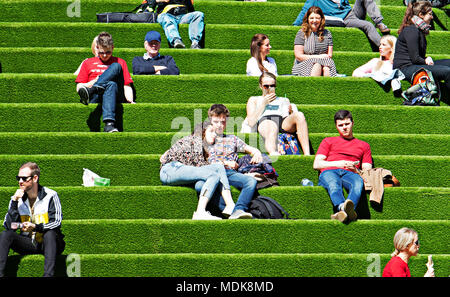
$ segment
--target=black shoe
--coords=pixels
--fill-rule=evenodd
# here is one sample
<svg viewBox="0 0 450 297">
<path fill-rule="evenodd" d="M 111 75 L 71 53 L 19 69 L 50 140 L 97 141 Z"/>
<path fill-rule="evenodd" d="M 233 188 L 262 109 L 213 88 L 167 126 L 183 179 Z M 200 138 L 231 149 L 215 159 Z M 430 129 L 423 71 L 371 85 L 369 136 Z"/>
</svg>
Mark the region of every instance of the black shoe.
<svg viewBox="0 0 450 297">
<path fill-rule="evenodd" d="M 80 102 L 85 105 L 88 105 L 90 100 L 93 96 L 95 93 L 95 89 L 94 87 L 90 88 L 84 87 L 86 86 L 81 86 L 78 91 L 78 93 L 80 97 Z"/>
<path fill-rule="evenodd" d="M 114 122 L 107 122 L 104 127 L 104 132 L 112 133 L 115 132 L 119 132 L 119 130 L 114 126 Z"/>
</svg>

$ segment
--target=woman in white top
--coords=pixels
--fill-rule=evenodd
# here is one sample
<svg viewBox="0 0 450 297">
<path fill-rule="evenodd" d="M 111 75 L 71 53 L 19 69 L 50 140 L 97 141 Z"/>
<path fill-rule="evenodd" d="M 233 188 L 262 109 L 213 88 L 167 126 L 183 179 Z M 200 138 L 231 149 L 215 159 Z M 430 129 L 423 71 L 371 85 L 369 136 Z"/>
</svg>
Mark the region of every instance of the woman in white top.
<svg viewBox="0 0 450 297">
<path fill-rule="evenodd" d="M 397 70 L 393 70 L 393 62 L 395 50 L 395 46 L 397 38 L 391 35 L 384 35 L 381 39 L 379 49 L 380 57 L 371 59 L 370 61 L 354 70 L 352 76 L 355 77 L 370 77 L 384 85 L 389 81 L 392 80 L 392 88 L 395 90 L 400 88 L 400 83 L 397 79 L 403 79 L 404 75 Z"/>
<path fill-rule="evenodd" d="M 310 155 L 309 136 L 307 123 L 304 114 L 298 111 L 293 111 L 291 104 L 288 98 L 282 97 L 277 97 L 275 93 L 276 83 L 276 76 L 269 72 L 264 72 L 259 79 L 259 85 L 262 91 L 262 96 L 253 96 L 248 99 L 247 106 L 247 116 L 246 121 L 250 127 L 256 126 L 256 130 L 264 138 L 266 151 L 271 155 L 278 155 L 277 144 L 278 146 L 278 133 L 297 133 L 298 138 L 304 155 Z"/>
<path fill-rule="evenodd" d="M 263 34 L 257 34 L 253 36 L 251 43 L 251 55 L 252 57 L 248 60 L 247 65 L 246 72 L 248 76 L 260 76 L 264 72 L 270 72 L 277 76 L 277 67 L 274 59 L 268 56 L 270 53 L 271 46 L 270 45 L 270 41 L 267 35 Z"/>
</svg>

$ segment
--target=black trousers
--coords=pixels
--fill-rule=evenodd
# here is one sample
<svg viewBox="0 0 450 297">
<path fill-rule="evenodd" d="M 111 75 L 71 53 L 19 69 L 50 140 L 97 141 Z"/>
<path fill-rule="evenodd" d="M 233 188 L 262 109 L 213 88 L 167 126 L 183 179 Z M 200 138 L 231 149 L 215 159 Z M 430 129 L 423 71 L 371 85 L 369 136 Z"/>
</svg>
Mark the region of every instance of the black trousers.
<svg viewBox="0 0 450 297">
<path fill-rule="evenodd" d="M 6 230 L 0 234 L 0 277 L 4 277 L 4 271 L 10 249 L 22 255 L 35 254 L 43 254 L 45 258 L 44 263 L 44 277 L 50 277 L 54 276 L 56 260 L 56 256 L 62 253 L 65 247 L 65 243 L 63 239 L 64 235 L 54 230 L 49 230 L 43 233 L 43 242 L 38 244 L 33 243 L 31 238 L 19 234 L 12 230 Z"/>
<path fill-rule="evenodd" d="M 433 77 L 437 82 L 444 81 L 444 84 L 440 83 L 441 89 L 445 87 L 448 95 L 450 91 L 450 59 L 443 59 L 434 61 L 434 65 L 412 65 L 401 69 L 401 70 L 405 76 L 405 79 L 411 82 L 412 77 L 415 72 L 421 68 L 424 68 L 432 72 Z"/>
</svg>

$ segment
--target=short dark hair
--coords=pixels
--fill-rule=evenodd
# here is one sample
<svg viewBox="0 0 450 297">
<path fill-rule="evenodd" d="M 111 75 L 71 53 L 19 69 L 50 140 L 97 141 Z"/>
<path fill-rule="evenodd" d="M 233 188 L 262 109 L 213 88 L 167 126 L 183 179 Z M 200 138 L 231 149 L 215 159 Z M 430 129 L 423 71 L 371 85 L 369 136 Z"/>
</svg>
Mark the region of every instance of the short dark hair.
<svg viewBox="0 0 450 297">
<path fill-rule="evenodd" d="M 114 43 L 111 34 L 110 34 L 107 32 L 101 32 L 97 37 L 97 46 L 104 48 L 110 48 L 114 46 Z"/>
<path fill-rule="evenodd" d="M 36 163 L 32 162 L 27 162 L 23 164 L 22 164 L 19 170 L 25 168 L 30 168 L 32 176 L 37 175 L 40 179 L 40 169 L 38 165 Z"/>
<path fill-rule="evenodd" d="M 353 123 L 353 118 L 351 112 L 347 110 L 339 110 L 339 111 L 335 113 L 334 120 L 335 124 L 337 121 L 338 120 L 343 120 L 349 118 Z"/>
<path fill-rule="evenodd" d="M 219 116 L 224 115 L 227 117 L 228 117 L 230 113 L 228 109 L 225 105 L 221 104 L 214 104 L 209 108 L 208 112 L 208 116 L 210 120 L 212 116 Z"/>
</svg>

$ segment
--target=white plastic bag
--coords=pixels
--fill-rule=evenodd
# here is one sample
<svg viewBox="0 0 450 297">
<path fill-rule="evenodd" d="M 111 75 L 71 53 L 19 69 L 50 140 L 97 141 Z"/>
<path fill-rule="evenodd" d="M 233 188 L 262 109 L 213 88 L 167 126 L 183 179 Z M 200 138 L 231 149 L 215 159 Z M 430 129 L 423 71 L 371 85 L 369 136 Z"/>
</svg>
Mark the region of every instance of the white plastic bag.
<svg viewBox="0 0 450 297">
<path fill-rule="evenodd" d="M 83 186 L 88 187 L 90 187 L 94 186 L 94 180 L 95 178 L 99 178 L 100 176 L 88 169 L 84 168 L 83 169 L 84 171 L 82 179 L 83 179 Z"/>
<path fill-rule="evenodd" d="M 84 168 L 83 167 L 84 172 L 83 175 L 83 186 L 87 187 L 98 186 L 110 186 L 110 179 L 101 177 L 95 173 L 88 169 Z"/>
</svg>

